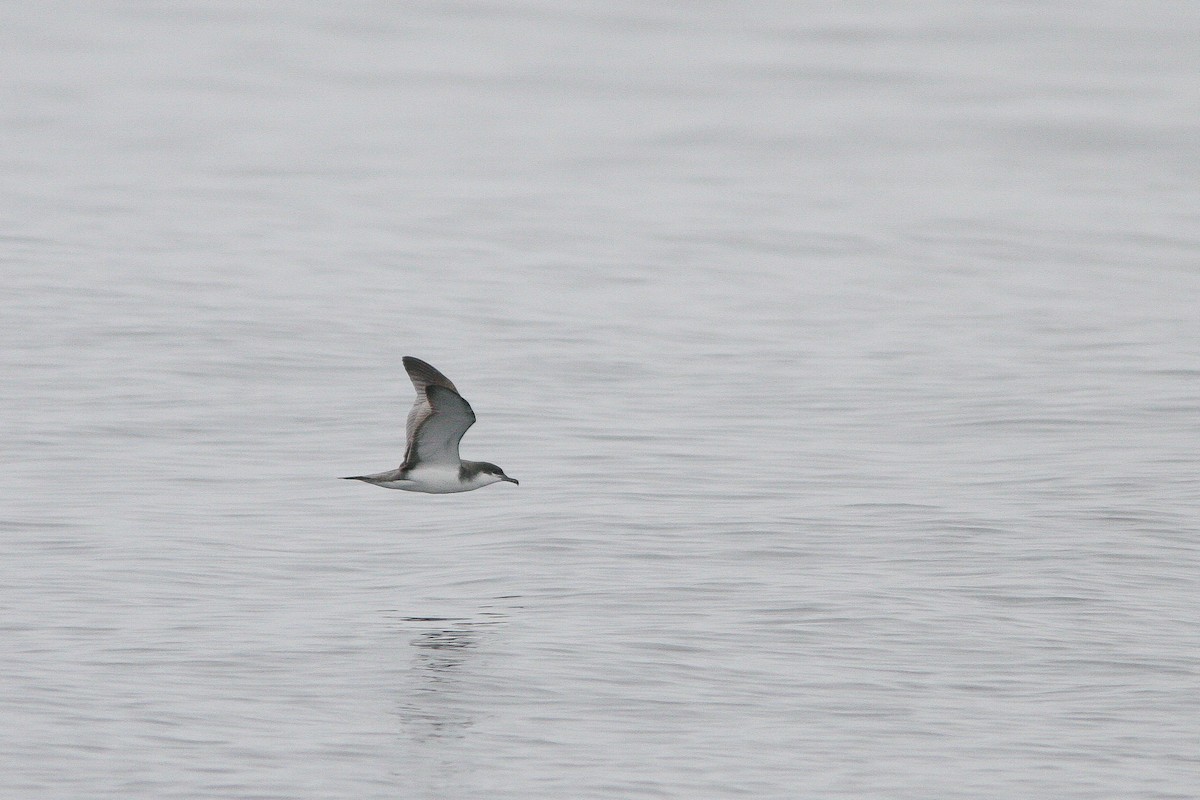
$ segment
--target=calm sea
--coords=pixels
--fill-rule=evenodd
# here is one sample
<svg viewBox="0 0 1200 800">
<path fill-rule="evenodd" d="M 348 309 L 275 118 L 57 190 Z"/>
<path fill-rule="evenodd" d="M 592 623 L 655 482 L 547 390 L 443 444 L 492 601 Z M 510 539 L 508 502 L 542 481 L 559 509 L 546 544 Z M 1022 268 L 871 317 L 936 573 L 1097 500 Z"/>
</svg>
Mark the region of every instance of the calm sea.
<svg viewBox="0 0 1200 800">
<path fill-rule="evenodd" d="M 1185 3 L 447 2 L 195 2 L 14 3 L 0 26 L 0 548 L 0 796 L 25 800 L 250 800 L 730 798 L 1196 798 L 1200 769 L 1200 6 Z M 422 497 L 335 479 L 396 466 L 411 392 L 400 358 L 411 353 L 446 371 L 478 412 L 463 456 L 496 462 L 522 481 L 460 495 Z"/>
</svg>

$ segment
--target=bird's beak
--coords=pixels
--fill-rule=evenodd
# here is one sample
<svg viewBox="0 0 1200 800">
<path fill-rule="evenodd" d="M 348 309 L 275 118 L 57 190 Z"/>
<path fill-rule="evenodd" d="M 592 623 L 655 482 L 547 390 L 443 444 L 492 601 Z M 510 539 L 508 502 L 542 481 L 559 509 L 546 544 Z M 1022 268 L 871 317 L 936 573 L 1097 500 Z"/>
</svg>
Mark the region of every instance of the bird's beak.
<svg viewBox="0 0 1200 800">
<path fill-rule="evenodd" d="M 519 480 L 506 476 L 502 476 L 502 481 L 510 482 L 519 485 Z"/>
</svg>

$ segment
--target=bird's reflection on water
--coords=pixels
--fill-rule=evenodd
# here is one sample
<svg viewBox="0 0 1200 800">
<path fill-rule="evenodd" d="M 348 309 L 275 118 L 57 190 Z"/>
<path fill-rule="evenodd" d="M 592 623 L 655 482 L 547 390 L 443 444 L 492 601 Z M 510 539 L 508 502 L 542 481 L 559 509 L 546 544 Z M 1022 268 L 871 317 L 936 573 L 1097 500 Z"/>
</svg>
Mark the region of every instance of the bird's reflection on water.
<svg viewBox="0 0 1200 800">
<path fill-rule="evenodd" d="M 461 738 L 476 721 L 477 705 L 472 699 L 478 690 L 481 677 L 472 671 L 471 663 L 488 628 L 502 622 L 502 614 L 491 614 L 475 620 L 461 619 L 405 617 L 400 620 L 405 631 L 419 630 L 409 643 L 412 657 L 398 702 L 397 713 L 408 732 L 417 742 Z"/>
<path fill-rule="evenodd" d="M 478 638 L 474 631 L 464 627 L 427 631 L 420 634 L 410 643 L 415 649 L 416 670 L 433 683 L 453 678 L 452 673 L 465 662 L 469 651 L 477 646 Z"/>
</svg>

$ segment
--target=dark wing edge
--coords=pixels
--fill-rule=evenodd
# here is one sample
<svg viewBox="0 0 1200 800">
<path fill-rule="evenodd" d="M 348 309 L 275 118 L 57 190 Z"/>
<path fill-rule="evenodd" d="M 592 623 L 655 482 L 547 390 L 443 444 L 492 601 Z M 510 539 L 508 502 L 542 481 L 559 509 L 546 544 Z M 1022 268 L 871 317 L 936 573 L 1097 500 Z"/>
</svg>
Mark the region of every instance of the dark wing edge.
<svg viewBox="0 0 1200 800">
<path fill-rule="evenodd" d="M 439 385 L 431 385 L 426 388 L 425 392 L 431 411 L 418 424 L 406 453 L 402 469 L 411 467 L 423 459 L 418 449 L 423 430 L 430 425 L 442 425 L 452 422 L 445 417 L 457 417 L 460 426 L 456 429 L 447 429 L 445 441 L 437 443 L 453 451 L 457 459 L 458 447 L 463 435 L 476 422 L 476 417 L 469 403 L 455 391 Z M 439 413 L 439 404 L 443 407 Z"/>
<path fill-rule="evenodd" d="M 402 359 L 405 368 L 419 395 L 424 393 L 424 389 L 428 386 L 441 386 L 457 393 L 458 391 L 454 384 L 438 370 L 423 360 L 410 356 L 406 356 Z"/>
<path fill-rule="evenodd" d="M 414 439 L 416 432 L 421 425 L 433 412 L 426 391 L 429 386 L 439 386 L 457 393 L 457 389 L 451 381 L 433 366 L 422 360 L 411 356 L 404 356 L 402 361 L 416 392 L 416 397 L 406 419 L 405 432 L 406 441 L 404 458 L 400 466 L 400 470 L 413 465 L 418 457 L 414 452 Z"/>
</svg>

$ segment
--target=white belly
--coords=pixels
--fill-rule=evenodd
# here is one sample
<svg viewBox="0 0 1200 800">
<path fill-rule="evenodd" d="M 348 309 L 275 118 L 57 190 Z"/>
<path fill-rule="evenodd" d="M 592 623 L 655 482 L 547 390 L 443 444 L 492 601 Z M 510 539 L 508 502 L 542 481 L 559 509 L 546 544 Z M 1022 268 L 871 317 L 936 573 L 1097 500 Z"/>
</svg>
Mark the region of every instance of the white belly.
<svg viewBox="0 0 1200 800">
<path fill-rule="evenodd" d="M 407 473 L 405 480 L 384 482 L 377 484 L 387 488 L 428 493 L 451 493 L 469 491 L 494 482 L 493 476 L 482 476 L 488 480 L 476 480 L 464 484 L 460 479 L 459 469 L 430 466 L 415 469 Z"/>
</svg>

